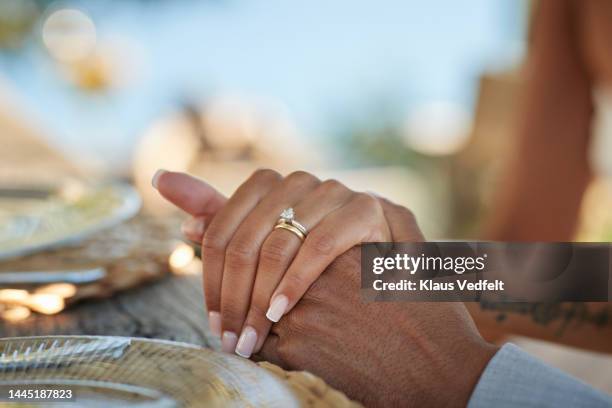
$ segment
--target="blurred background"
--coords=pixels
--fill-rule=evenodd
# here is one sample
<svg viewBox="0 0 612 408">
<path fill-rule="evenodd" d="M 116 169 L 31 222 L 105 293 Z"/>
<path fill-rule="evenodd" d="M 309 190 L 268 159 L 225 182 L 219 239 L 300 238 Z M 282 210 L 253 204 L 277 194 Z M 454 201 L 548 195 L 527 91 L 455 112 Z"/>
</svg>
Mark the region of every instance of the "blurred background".
<svg viewBox="0 0 612 408">
<path fill-rule="evenodd" d="M 510 87 L 508 75 L 524 58 L 529 4 L 510 0 L 473 0 L 467 4 L 450 1 L 316 2 L 217 0 L 200 1 L 180 0 L 84 1 L 0 0 L 0 127 L 14 126 L 46 145 L 91 177 L 133 179 L 141 187 L 148 209 L 165 210 L 147 186 L 154 169 L 191 170 L 229 193 L 255 167 L 268 166 L 287 171 L 303 167 L 325 177 L 338 177 L 357 188 L 375 190 L 414 208 L 429 238 L 475 236 L 478 208 L 466 212 L 481 188 L 475 181 L 460 186 L 460 195 L 453 191 L 455 160 L 470 142 L 483 79 L 502 83 L 495 87 Z M 10 143 L 24 142 L 25 135 L 19 136 Z M 28 171 L 21 161 L 18 172 Z"/>
<path fill-rule="evenodd" d="M 87 177 L 132 179 L 140 189 L 147 209 L 156 212 L 169 211 L 149 187 L 149 179 L 157 168 L 191 171 L 229 194 L 254 168 L 265 166 L 287 171 L 300 168 L 343 180 L 354 188 L 375 190 L 413 209 L 428 238 L 477 238 L 499 165 L 512 139 L 516 95 L 521 82 L 520 69 L 526 53 L 531 2 L 508 0 L 435 1 L 329 2 L 253 1 L 247 0 L 167 1 L 161 0 L 93 1 L 0 0 L 0 128 L 5 155 L 4 180 L 51 178 L 51 163 L 44 164 L 28 149 L 17 149 L 18 144 L 36 141 L 63 158 Z M 610 240 L 612 229 L 605 203 L 611 203 L 609 190 L 595 183 L 584 204 L 597 207 L 586 212 L 577 240 Z M 17 158 L 16 150 L 28 157 Z"/>
<path fill-rule="evenodd" d="M 308 169 L 323 178 L 334 177 L 357 189 L 375 191 L 412 209 L 428 239 L 478 239 L 501 166 L 512 146 L 533 2 L 512 0 L 427 1 L 403 0 L 356 1 L 152 0 L 100 0 L 78 1 L 0 0 L 0 198 L 9 197 L 8 206 L 0 206 L 0 242 L 10 242 L 17 232 L 48 234 L 48 230 L 74 233 L 72 226 L 82 221 L 92 233 L 91 219 L 109 213 L 107 206 L 121 208 L 118 220 L 125 221 L 140 208 L 132 196 L 107 191 L 84 194 L 83 185 L 120 181 L 134 184 L 144 207 L 137 218 L 106 233 L 51 254 L 43 252 L 0 264 L 5 271 L 61 268 L 82 268 L 78 273 L 37 281 L 41 275 L 19 275 L 37 288 L 13 289 L 10 272 L 0 282 L 0 316 L 5 321 L 28 323 L 31 312 L 58 314 L 68 303 L 89 297 L 103 297 L 171 272 L 197 275 L 201 270 L 193 247 L 176 240 L 179 222 L 149 183 L 157 168 L 195 173 L 229 195 L 256 167 L 271 167 L 285 173 L 298 169 Z M 612 241 L 612 189 L 609 185 L 612 149 L 601 148 L 593 159 L 602 163 L 584 201 L 577 241 Z M 610 382 L 591 374 L 593 366 L 610 364 L 596 355 L 525 341 L 521 344 L 546 360 L 607 390 Z M 25 207 L 22 198 L 37 199 L 60 187 L 62 204 L 51 207 Z M 612 131 L 612 112 L 602 112 L 599 131 Z M 61 285 L 41 287 L 45 281 Z"/>
<path fill-rule="evenodd" d="M 526 53 L 531 2 L 507 0 L 456 2 L 445 0 L 426 2 L 385 0 L 381 2 L 259 2 L 247 0 L 167 1 L 161 0 L 95 1 L 0 0 L 0 126 L 19 126 L 91 177 L 134 179 L 145 197 L 145 206 L 154 211 L 165 210 L 147 184 L 156 168 L 195 172 L 228 193 L 256 167 L 267 166 L 286 171 L 302 168 L 341 179 L 354 187 L 377 191 L 413 208 L 429 238 L 476 238 L 481 220 L 486 217 L 487 194 L 512 133 L 514 104 L 520 81 L 519 69 Z M 577 239 L 600 240 L 610 237 L 610 224 L 594 209 Z M 26 137 L 21 134 L 10 143 L 21 143 Z"/>
</svg>

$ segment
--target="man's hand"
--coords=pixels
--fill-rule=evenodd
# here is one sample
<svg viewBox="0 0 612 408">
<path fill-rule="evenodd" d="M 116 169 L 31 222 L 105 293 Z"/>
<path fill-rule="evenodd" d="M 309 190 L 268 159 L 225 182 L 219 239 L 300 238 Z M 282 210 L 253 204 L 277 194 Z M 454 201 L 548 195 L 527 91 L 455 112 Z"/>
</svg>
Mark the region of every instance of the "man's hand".
<svg viewBox="0 0 612 408">
<path fill-rule="evenodd" d="M 275 325 L 259 356 L 289 369 L 307 370 L 317 375 L 352 398 L 369 406 L 465 406 L 482 371 L 497 349 L 483 340 L 462 303 L 366 303 L 360 297 L 360 252 L 355 247 L 337 259 L 311 287 L 295 308 Z"/>
</svg>

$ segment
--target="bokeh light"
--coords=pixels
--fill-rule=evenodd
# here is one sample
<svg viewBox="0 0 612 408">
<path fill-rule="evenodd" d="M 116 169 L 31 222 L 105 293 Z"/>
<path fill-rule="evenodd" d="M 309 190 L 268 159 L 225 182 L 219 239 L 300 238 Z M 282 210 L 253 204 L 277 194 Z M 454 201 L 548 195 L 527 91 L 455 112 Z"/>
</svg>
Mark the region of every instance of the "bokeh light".
<svg viewBox="0 0 612 408">
<path fill-rule="evenodd" d="M 169 258 L 169 262 L 172 272 L 177 275 L 193 275 L 201 271 L 201 262 L 195 255 L 193 247 L 184 243 L 180 243 L 171 254 Z"/>
<path fill-rule="evenodd" d="M 42 294 L 50 294 L 62 297 L 63 298 L 69 298 L 75 295 L 77 291 L 76 285 L 69 283 L 56 283 L 50 284 L 36 289 L 35 293 Z"/>
<path fill-rule="evenodd" d="M 42 38 L 45 45 L 51 56 L 59 61 L 64 63 L 75 62 L 86 59 L 94 51 L 96 43 L 96 29 L 94 23 L 88 15 L 78 9 L 58 9 L 48 16 L 43 24 L 42 31 Z"/>
<path fill-rule="evenodd" d="M 18 322 L 24 320 L 29 317 L 31 313 L 30 309 L 24 306 L 16 306 L 12 307 L 9 307 L 1 311 L 0 314 L 3 320 L 10 322 Z"/>
<path fill-rule="evenodd" d="M 432 155 L 449 155 L 457 152 L 468 140 L 471 126 L 470 115 L 462 105 L 446 102 L 429 102 L 418 106 L 410 112 L 404 127 L 404 139 L 408 146 L 421 153 Z"/>
<path fill-rule="evenodd" d="M 28 302 L 28 307 L 32 310 L 44 314 L 54 314 L 58 313 L 63 310 L 65 306 L 64 299 L 60 296 L 56 294 L 44 293 L 36 293 L 31 295 Z"/>
<path fill-rule="evenodd" d="M 5 303 L 22 303 L 28 300 L 29 295 L 26 290 L 18 289 L 0 289 L 0 302 Z"/>
</svg>

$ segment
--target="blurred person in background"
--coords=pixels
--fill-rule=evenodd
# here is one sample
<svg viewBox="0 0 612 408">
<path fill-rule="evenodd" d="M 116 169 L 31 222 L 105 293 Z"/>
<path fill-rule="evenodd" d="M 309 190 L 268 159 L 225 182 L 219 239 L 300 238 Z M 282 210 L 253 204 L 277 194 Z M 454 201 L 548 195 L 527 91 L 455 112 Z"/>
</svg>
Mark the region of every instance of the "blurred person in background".
<svg viewBox="0 0 612 408">
<path fill-rule="evenodd" d="M 483 239 L 505 241 L 573 241 L 583 196 L 592 178 L 592 169 L 589 156 L 593 140 L 593 124 L 595 113 L 594 92 L 612 93 L 612 14 L 612 2 L 604 0 L 541 0 L 535 13 L 531 36 L 531 49 L 524 75 L 526 79 L 516 143 L 492 204 L 492 215 L 484 232 Z M 607 352 L 612 352 L 611 310 L 609 304 L 596 303 L 588 305 L 578 304 L 534 305 L 523 314 L 503 313 L 503 322 L 497 321 L 501 311 L 492 304 L 486 311 L 475 303 L 468 306 L 481 331 L 492 339 L 509 333 L 524 335 Z M 566 324 L 566 330 L 558 330 Z"/>
</svg>

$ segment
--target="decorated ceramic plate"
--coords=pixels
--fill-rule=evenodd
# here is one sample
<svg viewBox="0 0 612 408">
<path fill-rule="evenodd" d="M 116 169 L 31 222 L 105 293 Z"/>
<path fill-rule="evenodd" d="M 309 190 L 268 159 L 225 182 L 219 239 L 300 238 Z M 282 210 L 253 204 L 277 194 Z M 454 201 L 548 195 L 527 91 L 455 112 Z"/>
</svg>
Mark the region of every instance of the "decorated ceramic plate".
<svg viewBox="0 0 612 408">
<path fill-rule="evenodd" d="M 95 187 L 86 186 L 73 182 L 43 198 L 5 197 L 0 198 L 0 260 L 23 255 L 49 248 L 81 240 L 102 229 L 113 226 L 135 215 L 140 208 L 141 201 L 136 191 L 126 184 L 112 184 Z"/>
<path fill-rule="evenodd" d="M 33 403 L 74 407 L 256 407 L 297 407 L 299 403 L 289 388 L 266 370 L 245 359 L 186 344 L 166 341 L 117 337 L 71 336 L 0 338 L 0 406 L 4 402 L 13 402 L 20 406 L 33 406 Z M 26 401 L 28 390 L 32 398 Z"/>
</svg>

